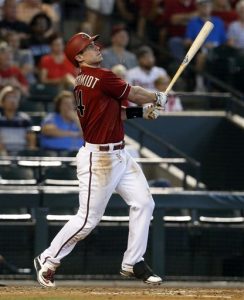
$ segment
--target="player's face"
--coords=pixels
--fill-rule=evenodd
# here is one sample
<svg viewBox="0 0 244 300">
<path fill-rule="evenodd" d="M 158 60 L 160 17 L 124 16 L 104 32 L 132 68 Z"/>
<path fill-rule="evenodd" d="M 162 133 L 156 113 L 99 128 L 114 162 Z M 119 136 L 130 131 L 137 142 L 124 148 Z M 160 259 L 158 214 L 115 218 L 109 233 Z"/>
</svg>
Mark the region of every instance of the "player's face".
<svg viewBox="0 0 244 300">
<path fill-rule="evenodd" d="M 103 59 L 100 51 L 100 47 L 93 42 L 89 45 L 88 45 L 82 53 L 82 55 L 83 61 L 89 65 L 95 65 L 99 64 L 102 60 Z"/>
</svg>

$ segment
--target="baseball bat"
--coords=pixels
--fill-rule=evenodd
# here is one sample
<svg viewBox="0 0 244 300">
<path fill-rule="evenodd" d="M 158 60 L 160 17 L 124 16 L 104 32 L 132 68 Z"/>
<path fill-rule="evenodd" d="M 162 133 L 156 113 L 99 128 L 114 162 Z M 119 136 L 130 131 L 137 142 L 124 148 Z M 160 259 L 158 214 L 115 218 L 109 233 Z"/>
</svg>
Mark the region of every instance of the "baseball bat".
<svg viewBox="0 0 244 300">
<path fill-rule="evenodd" d="M 209 34 L 212 30 L 214 26 L 210 21 L 206 21 L 204 25 L 193 42 L 187 53 L 184 58 L 180 66 L 172 79 L 169 84 L 166 90 L 165 91 L 166 95 L 171 90 L 174 84 L 186 67 L 192 59 L 203 44 Z"/>
</svg>

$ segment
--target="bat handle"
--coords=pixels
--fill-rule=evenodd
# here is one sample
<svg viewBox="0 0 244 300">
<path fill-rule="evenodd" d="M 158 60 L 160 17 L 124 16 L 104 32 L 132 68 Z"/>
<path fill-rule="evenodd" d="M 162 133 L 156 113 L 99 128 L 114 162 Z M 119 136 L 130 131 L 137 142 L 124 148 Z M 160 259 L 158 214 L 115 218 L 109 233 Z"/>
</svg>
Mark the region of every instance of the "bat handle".
<svg viewBox="0 0 244 300">
<path fill-rule="evenodd" d="M 171 90 L 176 81 L 179 77 L 185 68 L 186 66 L 186 64 L 181 64 L 179 68 L 174 76 L 170 82 L 168 86 L 165 91 L 166 96 Z"/>
</svg>

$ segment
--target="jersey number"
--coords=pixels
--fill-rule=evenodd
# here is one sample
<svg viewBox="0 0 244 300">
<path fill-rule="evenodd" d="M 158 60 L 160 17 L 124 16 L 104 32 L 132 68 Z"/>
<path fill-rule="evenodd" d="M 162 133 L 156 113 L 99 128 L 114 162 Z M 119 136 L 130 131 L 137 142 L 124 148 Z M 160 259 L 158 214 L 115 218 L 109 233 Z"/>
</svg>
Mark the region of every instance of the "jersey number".
<svg viewBox="0 0 244 300">
<path fill-rule="evenodd" d="M 75 96 L 76 104 L 77 104 L 76 108 L 78 111 L 80 116 L 83 117 L 84 115 L 85 107 L 82 102 L 82 91 L 75 91 Z"/>
</svg>

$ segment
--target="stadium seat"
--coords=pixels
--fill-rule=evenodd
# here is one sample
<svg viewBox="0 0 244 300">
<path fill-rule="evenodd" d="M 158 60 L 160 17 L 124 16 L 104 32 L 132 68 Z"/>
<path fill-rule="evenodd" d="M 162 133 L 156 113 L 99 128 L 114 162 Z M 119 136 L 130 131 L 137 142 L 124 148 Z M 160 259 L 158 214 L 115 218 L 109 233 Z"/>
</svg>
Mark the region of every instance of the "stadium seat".
<svg viewBox="0 0 244 300">
<path fill-rule="evenodd" d="M 78 185 L 78 181 L 76 173 L 76 168 L 64 166 L 60 166 L 62 167 L 52 167 L 46 168 L 46 170 L 44 176 L 44 184 L 47 185 L 65 185 L 74 186 Z"/>
<path fill-rule="evenodd" d="M 54 98 L 57 94 L 59 91 L 59 87 L 55 85 L 49 84 L 35 84 L 30 87 L 30 95 L 28 100 L 38 102 L 36 101 L 45 102 L 52 102 Z"/>
<path fill-rule="evenodd" d="M 156 187 L 167 188 L 172 186 L 169 180 L 168 180 L 164 178 L 160 178 L 158 179 L 153 179 L 148 181 L 149 186 L 152 187 Z"/>
<path fill-rule="evenodd" d="M 25 149 L 26 150 L 22 150 L 18 152 L 19 157 L 20 156 L 37 157 L 53 157 L 57 156 L 57 152 L 53 150 L 36 149 L 35 150 Z"/>
<path fill-rule="evenodd" d="M 45 108 L 42 102 L 37 102 L 31 101 L 25 100 L 27 101 L 22 101 L 20 104 L 19 110 L 25 112 L 29 113 L 32 112 L 45 113 Z"/>
<path fill-rule="evenodd" d="M 16 166 L 1 166 L 0 169 L 0 185 L 33 185 L 37 183 L 37 180 L 35 179 L 34 172 L 32 168 L 28 168 Z"/>
</svg>

